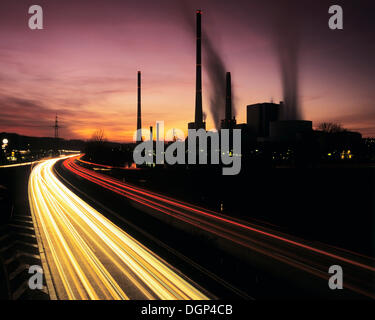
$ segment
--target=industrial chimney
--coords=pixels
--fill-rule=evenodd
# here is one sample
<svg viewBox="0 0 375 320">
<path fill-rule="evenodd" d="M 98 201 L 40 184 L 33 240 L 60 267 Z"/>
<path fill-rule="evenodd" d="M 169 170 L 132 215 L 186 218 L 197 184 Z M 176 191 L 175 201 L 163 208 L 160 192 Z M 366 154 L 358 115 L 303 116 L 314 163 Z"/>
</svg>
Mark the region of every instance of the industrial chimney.
<svg viewBox="0 0 375 320">
<path fill-rule="evenodd" d="M 141 142 L 142 140 L 142 135 L 141 131 L 142 127 L 141 118 L 141 73 L 142 72 L 138 71 L 137 84 L 137 131 L 136 142 Z"/>
<path fill-rule="evenodd" d="M 230 72 L 227 72 L 226 75 L 226 98 L 225 115 L 225 119 L 226 121 L 230 121 L 232 118 L 232 106 L 231 87 L 231 76 Z"/>
<path fill-rule="evenodd" d="M 227 71 L 226 76 L 226 94 L 225 115 L 225 119 L 221 121 L 221 128 L 224 129 L 232 129 L 236 126 L 236 121 L 234 117 L 232 119 L 232 107 L 231 78 L 231 73 Z"/>
<path fill-rule="evenodd" d="M 195 113 L 195 119 L 194 123 L 189 123 L 189 129 L 205 129 L 206 125 L 203 120 L 202 99 L 202 70 L 201 47 L 201 34 L 202 36 L 201 27 L 201 19 L 202 11 L 197 9 L 196 14 L 196 90 Z"/>
</svg>

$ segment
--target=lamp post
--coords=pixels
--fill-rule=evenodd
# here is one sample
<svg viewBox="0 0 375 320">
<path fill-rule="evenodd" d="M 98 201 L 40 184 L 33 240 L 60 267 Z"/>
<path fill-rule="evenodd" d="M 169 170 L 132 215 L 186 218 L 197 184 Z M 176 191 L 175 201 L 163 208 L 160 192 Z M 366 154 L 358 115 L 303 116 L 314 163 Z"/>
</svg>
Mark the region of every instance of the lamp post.
<svg viewBox="0 0 375 320">
<path fill-rule="evenodd" d="M 6 157 L 7 147 L 9 142 L 8 139 L 4 138 L 2 141 L 2 152 L 0 152 L 0 161 L 1 163 L 6 162 Z"/>
<path fill-rule="evenodd" d="M 7 148 L 9 142 L 8 139 L 4 138 L 2 141 L 2 148 L 4 151 L 5 152 L 6 152 L 6 148 Z"/>
</svg>

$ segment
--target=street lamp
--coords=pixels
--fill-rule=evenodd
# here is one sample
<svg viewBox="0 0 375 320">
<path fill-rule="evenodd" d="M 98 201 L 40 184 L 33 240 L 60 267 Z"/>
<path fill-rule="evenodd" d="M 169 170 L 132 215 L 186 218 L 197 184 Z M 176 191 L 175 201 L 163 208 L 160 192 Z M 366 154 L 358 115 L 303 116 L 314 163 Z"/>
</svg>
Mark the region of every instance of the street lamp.
<svg viewBox="0 0 375 320">
<path fill-rule="evenodd" d="M 9 142 L 8 139 L 4 138 L 2 141 L 2 150 L 4 150 L 4 154 L 6 152 L 6 148 L 7 148 Z"/>
</svg>

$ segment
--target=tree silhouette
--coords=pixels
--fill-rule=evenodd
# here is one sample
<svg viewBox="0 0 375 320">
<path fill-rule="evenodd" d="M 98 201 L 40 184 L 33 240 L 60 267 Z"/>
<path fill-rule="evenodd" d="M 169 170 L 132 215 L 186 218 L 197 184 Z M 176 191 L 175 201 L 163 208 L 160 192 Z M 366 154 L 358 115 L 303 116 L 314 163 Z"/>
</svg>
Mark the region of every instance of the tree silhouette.
<svg viewBox="0 0 375 320">
<path fill-rule="evenodd" d="M 99 129 L 95 131 L 92 136 L 91 141 L 92 142 L 100 144 L 102 144 L 107 140 L 105 134 L 104 130 L 103 129 Z"/>
<path fill-rule="evenodd" d="M 341 126 L 342 125 L 338 123 L 328 122 L 323 122 L 318 125 L 318 129 L 324 132 L 329 133 L 335 133 L 348 131 L 346 129 Z"/>
</svg>

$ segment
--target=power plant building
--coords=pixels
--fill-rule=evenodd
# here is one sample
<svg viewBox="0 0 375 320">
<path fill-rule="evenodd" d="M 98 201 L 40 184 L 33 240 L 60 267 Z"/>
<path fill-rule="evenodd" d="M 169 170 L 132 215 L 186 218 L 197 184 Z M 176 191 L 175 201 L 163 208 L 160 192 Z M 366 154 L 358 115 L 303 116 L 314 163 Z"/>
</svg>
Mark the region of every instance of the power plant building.
<svg viewBox="0 0 375 320">
<path fill-rule="evenodd" d="M 280 109 L 282 106 L 282 101 L 280 104 L 270 103 L 262 103 L 250 105 L 247 106 L 247 124 L 251 133 L 258 137 L 269 137 L 270 131 L 270 123 L 279 119 Z"/>
<path fill-rule="evenodd" d="M 312 133 L 312 121 L 298 120 L 284 120 L 282 121 L 276 121 L 270 123 L 270 136 L 271 140 L 276 141 L 294 141 L 306 136 Z"/>
</svg>

